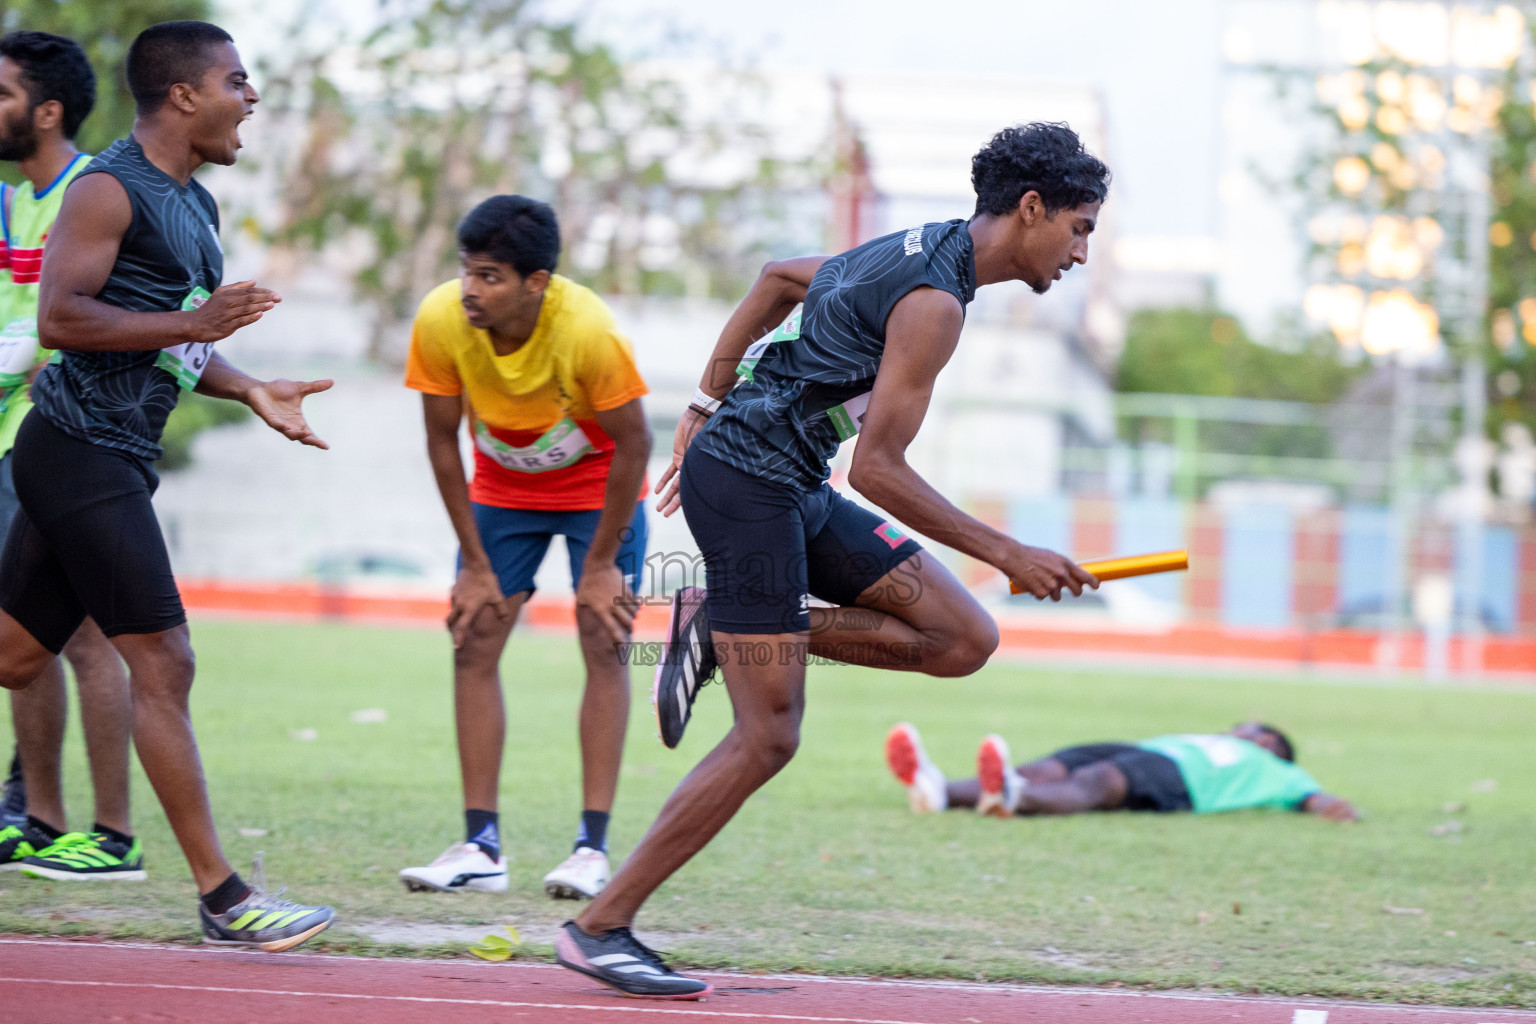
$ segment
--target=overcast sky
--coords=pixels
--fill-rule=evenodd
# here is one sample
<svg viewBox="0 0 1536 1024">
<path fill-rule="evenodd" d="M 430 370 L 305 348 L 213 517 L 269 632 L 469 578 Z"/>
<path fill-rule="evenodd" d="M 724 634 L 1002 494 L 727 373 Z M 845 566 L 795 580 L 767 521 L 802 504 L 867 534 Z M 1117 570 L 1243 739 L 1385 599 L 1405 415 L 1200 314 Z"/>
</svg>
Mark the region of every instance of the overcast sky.
<svg viewBox="0 0 1536 1024">
<path fill-rule="evenodd" d="M 871 71 L 1000 76 L 1089 85 L 1102 94 L 1108 115 L 1109 151 L 1101 155 L 1117 174 L 1112 196 L 1123 235 L 1204 236 L 1213 235 L 1221 0 L 778 0 L 745 3 L 734 0 L 544 0 L 552 11 L 588 11 L 587 25 L 621 49 L 655 37 L 657 25 L 669 23 L 698 36 L 704 55 L 719 50 L 756 57 L 763 69 L 785 64 L 832 73 Z M 259 10 L 224 1 L 224 21 L 239 39 L 258 43 L 277 11 L 300 0 L 268 0 Z M 354 25 L 367 25 L 378 0 L 319 0 Z"/>
</svg>

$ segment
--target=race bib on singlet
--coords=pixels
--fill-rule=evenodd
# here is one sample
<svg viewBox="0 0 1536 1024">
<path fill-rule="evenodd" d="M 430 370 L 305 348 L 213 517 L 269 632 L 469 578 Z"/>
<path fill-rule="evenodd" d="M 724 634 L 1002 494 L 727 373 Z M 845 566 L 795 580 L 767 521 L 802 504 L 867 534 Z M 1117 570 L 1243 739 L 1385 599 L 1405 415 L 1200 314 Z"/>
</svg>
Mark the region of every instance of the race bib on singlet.
<svg viewBox="0 0 1536 1024">
<path fill-rule="evenodd" d="M 155 361 L 156 366 L 172 374 L 181 390 L 188 391 L 194 390 L 213 353 L 215 342 L 193 342 L 160 350 Z M 196 287 L 183 299 L 181 311 L 191 311 L 201 307 L 212 294 L 201 287 Z"/>
<path fill-rule="evenodd" d="M 28 376 L 36 364 L 39 353 L 35 318 L 19 318 L 8 323 L 0 333 L 0 417 L 7 412 L 13 399 L 26 384 Z"/>
<path fill-rule="evenodd" d="M 871 392 L 865 392 L 827 410 L 827 414 L 831 420 L 838 435 L 840 441 L 846 441 L 858 433 L 866 416 Z"/>
<path fill-rule="evenodd" d="M 475 442 L 478 450 L 506 469 L 518 472 L 535 473 L 571 466 L 595 448 L 575 421 L 567 416 L 530 445 L 519 447 L 512 446 L 491 435 L 487 427 L 477 419 L 475 423 Z"/>
<path fill-rule="evenodd" d="M 38 344 L 35 318 L 18 318 L 5 325 L 4 329 L 0 331 L 0 389 L 12 388 L 24 384 L 38 357 Z"/>
<path fill-rule="evenodd" d="M 749 382 L 753 381 L 754 368 L 770 345 L 783 341 L 797 340 L 801 333 L 801 314 L 797 313 L 792 315 L 777 329 L 770 335 L 750 345 L 745 352 L 735 371 L 738 377 L 744 378 Z"/>
</svg>

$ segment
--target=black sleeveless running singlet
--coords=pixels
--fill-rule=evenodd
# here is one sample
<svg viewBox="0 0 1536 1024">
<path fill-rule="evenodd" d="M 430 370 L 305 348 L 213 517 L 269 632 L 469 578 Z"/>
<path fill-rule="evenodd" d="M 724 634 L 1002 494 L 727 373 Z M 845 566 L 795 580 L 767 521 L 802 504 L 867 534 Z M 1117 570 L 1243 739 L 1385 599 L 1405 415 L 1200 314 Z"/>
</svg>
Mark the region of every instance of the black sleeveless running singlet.
<svg viewBox="0 0 1536 1024">
<path fill-rule="evenodd" d="M 106 283 L 96 298 L 105 303 L 136 312 L 167 312 L 194 308 L 221 284 L 223 262 L 217 206 L 208 191 L 195 180 L 183 186 L 148 161 L 141 146 L 131 136 L 116 142 L 88 165 L 75 182 L 97 173 L 111 174 L 126 190 L 132 206 L 132 220 Z M 62 431 L 78 439 L 149 460 L 161 457 L 160 436 L 182 388 L 191 388 L 212 350 L 207 344 L 172 349 L 129 352 L 88 352 L 65 350 L 39 373 L 31 392 L 37 413 Z"/>
<path fill-rule="evenodd" d="M 811 281 L 802 309 L 773 334 L 752 346 L 737 371 L 743 378 L 691 443 L 706 453 L 754 477 L 813 490 L 829 477 L 828 463 L 841 443 L 858 432 L 884 351 L 886 319 L 898 301 L 917 287 L 932 287 L 953 294 L 964 308 L 975 295 L 974 246 L 965 220 L 926 224 L 875 239 L 826 261 Z"/>
</svg>

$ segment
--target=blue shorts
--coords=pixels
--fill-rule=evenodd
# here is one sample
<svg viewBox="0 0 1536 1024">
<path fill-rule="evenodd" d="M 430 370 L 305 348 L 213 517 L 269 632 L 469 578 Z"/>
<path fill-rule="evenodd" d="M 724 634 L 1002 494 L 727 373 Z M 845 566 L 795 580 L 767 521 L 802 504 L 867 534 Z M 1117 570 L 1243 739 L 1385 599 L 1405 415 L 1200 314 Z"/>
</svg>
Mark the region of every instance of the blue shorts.
<svg viewBox="0 0 1536 1024">
<path fill-rule="evenodd" d="M 850 607 L 873 585 L 923 549 L 890 522 L 841 495 L 827 483 L 812 491 L 752 476 L 692 446 L 684 459 L 680 492 L 683 512 L 704 558 L 707 582 L 707 609 L 712 630 L 736 634 L 805 633 L 810 627 L 810 595 L 839 606 Z M 892 601 L 915 600 L 920 591 L 916 577 L 892 580 Z"/>
<path fill-rule="evenodd" d="M 508 597 L 535 590 L 535 575 L 554 535 L 563 535 L 566 540 L 573 588 L 579 586 L 586 554 L 601 515 L 601 510 L 555 511 L 512 509 L 473 503 L 472 509 L 480 537 L 496 574 L 503 594 Z M 632 593 L 639 595 L 647 542 L 647 525 L 644 502 L 639 501 L 630 524 L 623 533 L 616 561 Z"/>
</svg>

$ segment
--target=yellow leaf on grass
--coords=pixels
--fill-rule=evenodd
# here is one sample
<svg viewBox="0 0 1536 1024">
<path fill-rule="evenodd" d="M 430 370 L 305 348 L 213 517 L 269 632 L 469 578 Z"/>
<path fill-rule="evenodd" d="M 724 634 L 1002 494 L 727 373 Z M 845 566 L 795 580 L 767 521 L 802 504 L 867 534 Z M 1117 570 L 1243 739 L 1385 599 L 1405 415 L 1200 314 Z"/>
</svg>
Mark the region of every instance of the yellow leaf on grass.
<svg viewBox="0 0 1536 1024">
<path fill-rule="evenodd" d="M 485 936 L 480 942 L 468 949 L 470 953 L 484 960 L 496 962 L 504 961 L 510 958 L 514 949 L 521 945 L 521 937 L 513 926 L 505 926 L 510 938 L 506 938 L 495 934 Z"/>
<path fill-rule="evenodd" d="M 480 945 L 470 947 L 469 952 L 479 958 L 485 960 L 495 962 L 505 961 L 511 957 L 512 952 L 510 948 L 488 948 Z"/>
</svg>

